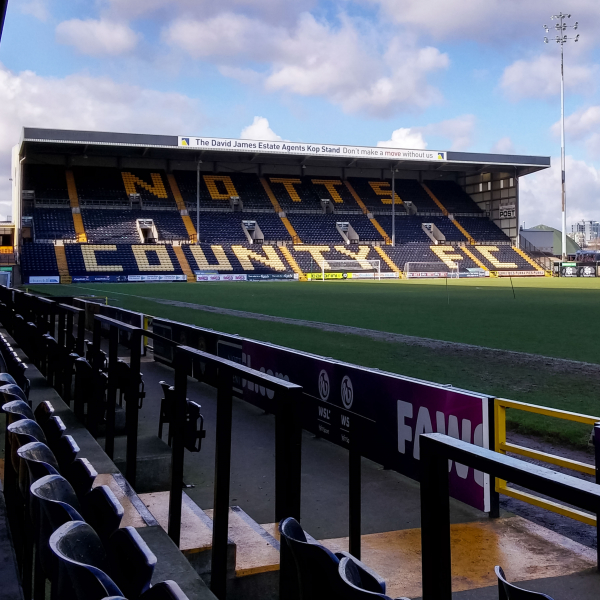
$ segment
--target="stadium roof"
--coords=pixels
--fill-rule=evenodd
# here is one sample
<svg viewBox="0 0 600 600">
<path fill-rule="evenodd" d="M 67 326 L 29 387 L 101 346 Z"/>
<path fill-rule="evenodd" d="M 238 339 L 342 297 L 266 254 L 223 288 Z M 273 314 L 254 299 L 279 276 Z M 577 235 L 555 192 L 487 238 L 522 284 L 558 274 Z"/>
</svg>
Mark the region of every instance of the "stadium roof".
<svg viewBox="0 0 600 600">
<path fill-rule="evenodd" d="M 458 171 L 473 174 L 495 171 L 514 171 L 518 177 L 550 167 L 550 157 L 528 156 L 429 150 L 299 143 L 283 141 L 259 141 L 187 136 L 158 135 L 30 128 L 24 127 L 21 141 L 21 155 L 44 154 L 89 155 L 155 158 L 183 161 L 195 161 L 238 162 L 275 165 L 348 167 L 363 168 L 398 168 L 416 170 Z"/>
<path fill-rule="evenodd" d="M 0 0 L 0 39 L 1 41 L 4 23 L 7 10 L 8 0 Z"/>
</svg>

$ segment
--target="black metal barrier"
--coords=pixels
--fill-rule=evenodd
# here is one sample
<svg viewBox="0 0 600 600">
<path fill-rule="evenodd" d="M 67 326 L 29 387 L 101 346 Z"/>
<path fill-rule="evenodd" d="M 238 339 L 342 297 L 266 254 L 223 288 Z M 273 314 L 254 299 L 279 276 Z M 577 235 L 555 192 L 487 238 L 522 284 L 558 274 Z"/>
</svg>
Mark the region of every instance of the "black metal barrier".
<svg viewBox="0 0 600 600">
<path fill-rule="evenodd" d="M 450 513 L 448 475 L 448 459 L 524 487 L 598 515 L 600 514 L 600 485 L 589 482 L 482 448 L 442 434 L 421 434 L 420 441 L 422 475 L 420 487 L 421 509 L 422 570 L 423 600 L 452 600 L 451 548 L 450 533 Z"/>
<path fill-rule="evenodd" d="M 176 346 L 175 351 L 175 409 L 172 463 L 172 482 L 170 494 L 168 534 L 179 545 L 181 522 L 182 490 L 183 482 L 185 409 L 188 376 L 194 360 L 201 361 L 205 367 L 204 371 L 216 376 L 217 399 L 215 473 L 211 582 L 211 590 L 221 599 L 226 597 L 228 528 L 230 485 L 232 426 L 234 382 L 237 377 L 274 390 L 277 398 L 275 414 L 275 521 L 291 516 L 300 521 L 301 463 L 302 428 L 298 414 L 298 405 L 302 387 L 255 370 L 235 362 L 185 346 Z M 288 589 L 293 568 L 282 543 L 280 561 L 280 599 L 288 597 Z"/>
<path fill-rule="evenodd" d="M 140 389 L 141 336 L 154 337 L 154 333 L 97 314 L 94 318 L 92 353 L 92 364 L 95 388 L 98 393 L 104 389 L 97 378 L 101 377 L 104 355 L 101 351 L 102 326 L 108 327 L 109 350 L 108 355 L 108 377 L 106 389 L 106 440 L 105 451 L 109 457 L 113 459 L 114 449 L 115 425 L 115 413 L 117 405 L 117 389 L 121 389 L 118 368 L 118 350 L 119 344 L 126 346 L 130 351 L 129 370 L 129 380 L 125 394 L 126 404 L 126 469 L 125 476 L 131 485 L 135 488 L 137 455 L 138 421 L 139 404 L 142 397 Z M 102 405 L 100 399 L 96 397 L 96 406 Z M 169 340 L 166 340 L 173 345 L 177 345 Z"/>
</svg>

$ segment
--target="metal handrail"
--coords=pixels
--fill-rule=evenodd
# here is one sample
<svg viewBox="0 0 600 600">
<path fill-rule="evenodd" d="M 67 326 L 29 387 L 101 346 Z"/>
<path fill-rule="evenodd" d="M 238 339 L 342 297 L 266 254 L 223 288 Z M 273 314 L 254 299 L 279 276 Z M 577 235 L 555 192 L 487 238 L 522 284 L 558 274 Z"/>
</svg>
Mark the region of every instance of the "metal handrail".
<svg viewBox="0 0 600 600">
<path fill-rule="evenodd" d="M 452 600 L 452 586 L 448 460 L 452 460 L 495 477 L 512 481 L 531 490 L 596 514 L 600 513 L 600 485 L 563 474 L 482 448 L 442 434 L 421 434 L 420 439 L 421 463 L 421 523 L 423 600 Z M 600 442 L 600 425 L 595 427 L 597 438 Z"/>
<path fill-rule="evenodd" d="M 277 522 L 290 515 L 300 521 L 301 463 L 301 448 L 302 432 L 298 409 L 302 387 L 235 362 L 185 346 L 177 346 L 175 353 L 175 423 L 172 459 L 172 482 L 169 507 L 169 535 L 177 545 L 180 537 L 184 449 L 183 434 L 188 373 L 194 359 L 199 359 L 207 365 L 217 369 L 217 401 L 215 469 L 211 588 L 217 597 L 225 599 L 227 584 L 227 553 L 230 483 L 233 394 L 234 377 L 242 377 L 250 382 L 271 388 L 282 393 L 276 395 L 277 401 L 275 416 L 275 518 Z M 280 580 L 280 598 L 286 598 L 292 563 L 282 544 Z"/>
<path fill-rule="evenodd" d="M 496 398 L 494 402 L 495 444 L 495 451 L 502 454 L 509 452 L 579 472 L 595 477 L 597 466 L 535 450 L 507 442 L 506 431 L 506 409 L 513 409 L 593 426 L 600 421 L 600 417 L 593 416 L 504 399 Z M 597 525 L 597 517 L 589 514 L 513 488 L 508 487 L 506 480 L 496 478 L 495 490 L 499 493 L 584 523 L 593 526 Z"/>
</svg>

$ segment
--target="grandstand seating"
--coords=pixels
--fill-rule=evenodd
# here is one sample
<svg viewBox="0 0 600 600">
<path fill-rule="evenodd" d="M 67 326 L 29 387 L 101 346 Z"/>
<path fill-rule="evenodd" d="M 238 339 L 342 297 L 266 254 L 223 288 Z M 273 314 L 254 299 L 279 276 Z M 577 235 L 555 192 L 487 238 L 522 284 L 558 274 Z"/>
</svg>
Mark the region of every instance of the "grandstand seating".
<svg viewBox="0 0 600 600">
<path fill-rule="evenodd" d="M 401 214 L 396 216 L 395 223 L 395 239 L 397 244 L 412 243 L 418 242 L 429 243 L 431 238 L 422 230 L 422 224 L 425 219 L 422 217 L 414 215 Z M 392 217 L 387 215 L 379 215 L 376 219 L 390 237 L 392 234 Z"/>
<path fill-rule="evenodd" d="M 493 242 L 498 242 L 500 241 L 507 242 L 511 240 L 495 223 L 484 217 L 471 217 L 461 216 L 458 220 L 468 233 L 476 240 L 482 242 L 488 241 Z"/>
<path fill-rule="evenodd" d="M 25 164 L 24 173 L 23 190 L 34 190 L 36 199 L 43 200 L 69 200 L 65 171 L 65 167 L 60 167 L 52 165 L 45 165 Z"/>
<path fill-rule="evenodd" d="M 21 270 L 23 275 L 28 278 L 23 280 L 27 282 L 30 275 L 41 276 L 55 276 L 59 274 L 54 247 L 52 244 L 41 244 L 28 243 L 22 245 L 21 254 Z"/>
<path fill-rule="evenodd" d="M 360 240 L 381 240 L 381 236 L 373 226 L 367 217 L 363 215 L 331 214 L 323 214 L 316 217 L 313 215 L 301 215 L 291 214 L 288 217 L 292 225 L 301 239 L 305 243 L 343 243 L 343 239 L 336 227 L 336 222 L 349 222 L 358 235 Z"/>
<path fill-rule="evenodd" d="M 200 212 L 199 234 L 201 242 L 238 242 L 245 243 L 247 239 L 242 227 L 242 220 L 255 220 L 260 228 L 266 241 L 290 240 L 290 236 L 280 218 L 274 213 L 230 212 Z M 196 211 L 190 211 L 190 216 L 196 228 Z"/>
<path fill-rule="evenodd" d="M 398 198 L 395 227 L 396 248 L 388 246 L 392 231 L 391 202 L 391 181 L 352 177 L 346 181 L 333 177 L 273 175 L 260 176 L 246 173 L 202 174 L 201 208 L 198 231 L 201 244 L 194 250 L 185 244 L 175 252 L 169 242 L 188 242 L 195 239 L 196 215 L 196 171 L 177 171 L 168 176 L 164 171 L 123 168 L 73 167 L 70 191 L 81 204 L 83 237 L 76 233 L 71 208 L 46 207 L 25 208 L 33 216 L 35 240 L 87 241 L 89 244 L 64 244 L 65 257 L 59 273 L 67 282 L 69 276 L 110 276 L 119 280 L 130 276 L 151 274 L 178 275 L 185 273 L 191 281 L 195 270 L 214 270 L 215 265 L 226 273 L 307 271 L 316 260 L 309 247 L 325 248 L 332 258 L 345 259 L 333 246 L 344 247 L 344 240 L 336 228 L 336 222 L 348 221 L 359 236 L 359 245 L 374 243 L 383 246 L 369 251 L 368 259 L 379 259 L 383 251 L 395 268 L 402 270 L 406 262 L 440 262 L 448 252 L 457 255 L 462 270 L 482 267 L 491 270 L 535 270 L 535 266 L 507 244 L 510 240 L 479 208 L 457 183 L 446 180 L 395 179 Z M 35 189 L 36 200 L 55 200 L 60 204 L 70 201 L 65 166 L 27 165 L 24 188 Z M 55 252 L 51 245 L 34 243 L 22 247 L 22 277 L 59 274 Z M 151 219 L 156 227 L 159 245 L 143 247 L 136 219 Z M 250 245 L 242 226 L 243 220 L 256 221 L 264 237 L 265 249 L 258 244 Z M 446 246 L 433 247 L 431 239 L 423 230 L 422 223 L 433 223 L 445 237 Z M 140 193 L 143 206 L 130 208 L 130 193 Z M 234 211 L 229 200 L 231 196 L 240 196 L 242 209 Z M 328 199 L 334 212 L 323 213 L 322 199 Z M 407 211 L 402 201 L 412 201 L 416 210 Z M 184 205 L 188 208 L 187 226 L 180 212 Z M 374 212 L 377 222 L 369 219 L 365 212 Z M 457 243 L 465 248 L 453 249 L 447 245 Z M 445 213 L 457 215 L 455 224 Z M 277 247 L 280 243 L 290 244 L 287 249 Z M 497 244 L 492 246 L 478 248 L 477 244 Z M 390 264 L 382 264 L 382 270 L 391 269 Z M 286 213 L 287 219 L 276 213 L 280 210 Z M 357 245 L 345 248 L 355 253 Z"/>
<path fill-rule="evenodd" d="M 141 275 L 156 274 L 183 275 L 182 270 L 171 245 L 112 245 L 68 244 L 65 248 L 70 274 L 74 276 L 105 275 Z"/>
<path fill-rule="evenodd" d="M 424 182 L 431 191 L 443 205 L 449 213 L 478 213 L 482 212 L 478 205 L 472 199 L 456 182 L 445 180 L 428 180 Z"/>
<path fill-rule="evenodd" d="M 372 246 L 350 245 L 345 246 L 341 243 L 334 245 L 317 244 L 313 245 L 298 245 L 293 247 L 292 254 L 301 270 L 306 273 L 311 272 L 315 273 L 321 271 L 321 263 L 323 259 L 328 260 L 354 260 L 358 258 L 369 260 L 379 260 L 381 272 L 391 272 L 391 269 Z M 385 247 L 387 252 L 389 247 Z"/>
<path fill-rule="evenodd" d="M 224 274 L 242 273 L 248 271 L 255 273 L 277 273 L 292 272 L 282 253 L 276 246 L 266 245 L 261 246 L 249 245 L 248 243 L 228 244 L 204 244 L 183 246 L 184 253 L 192 270 L 207 271 L 217 271 Z"/>
<path fill-rule="evenodd" d="M 73 172 L 79 198 L 81 204 L 107 203 L 129 205 L 129 199 L 126 191 L 124 187 L 123 178 L 119 169 L 107 168 L 74 167 Z"/>
<path fill-rule="evenodd" d="M 382 273 L 394 270 L 379 253 L 383 252 L 400 271 L 404 270 L 406 262 L 443 262 L 449 265 L 458 263 L 461 273 L 471 269 L 534 271 L 535 267 L 509 245 L 454 246 L 428 243 L 404 243 L 394 247 L 384 246 L 377 248 L 367 244 L 345 245 L 340 237 L 339 242 L 297 244 L 285 249 L 272 244 L 250 245 L 246 241 L 235 243 L 216 242 L 180 246 L 192 271 L 217 271 L 222 274 L 261 273 L 293 273 L 294 268 L 286 256 L 287 252 L 302 272 L 315 272 L 315 266 L 323 259 L 350 260 L 357 256 L 369 260 L 380 260 Z M 171 245 L 79 244 L 68 244 L 64 247 L 70 274 L 74 277 L 91 276 L 111 277 L 115 280 L 126 280 L 131 276 L 158 275 L 183 277 L 183 270 Z M 22 254 L 22 275 L 25 282 L 32 276 L 59 275 L 53 244 L 25 244 Z"/>
<path fill-rule="evenodd" d="M 33 211 L 35 240 L 76 240 L 76 234 L 74 226 L 72 213 L 70 208 L 35 208 Z"/>
<path fill-rule="evenodd" d="M 175 210 L 114 210 L 82 209 L 82 216 L 89 243 L 137 243 L 141 241 L 136 225 L 137 219 L 152 219 L 158 231 L 158 240 L 187 240 L 188 236 L 185 226 L 179 213 Z"/>
<path fill-rule="evenodd" d="M 236 173 L 218 174 L 203 174 L 201 182 L 201 193 L 200 202 L 201 210 L 215 210 L 226 211 L 229 207 L 229 197 L 239 196 L 246 211 L 258 210 L 272 212 L 273 207 L 257 175 Z M 193 171 L 174 171 L 174 175 L 183 198 L 189 209 L 195 210 L 197 198 L 197 174 Z"/>
<path fill-rule="evenodd" d="M 364 203 L 369 211 L 376 213 L 387 212 L 391 211 L 392 195 L 391 179 L 376 180 L 352 177 L 348 179 L 352 186 Z M 441 209 L 437 206 L 417 180 L 409 179 L 396 179 L 395 184 L 397 211 L 401 212 L 405 211 L 403 201 L 412 201 L 419 213 L 428 213 L 441 214 Z"/>
<path fill-rule="evenodd" d="M 335 212 L 346 213 L 357 213 L 362 212 L 348 189 L 340 178 L 305 176 L 300 177 L 288 176 L 268 176 L 269 184 L 281 207 L 287 213 L 297 213 L 310 212 L 319 213 L 323 210 L 321 200 L 325 199 L 329 200 Z"/>
<path fill-rule="evenodd" d="M 425 220 L 434 224 L 445 237 L 446 241 L 458 241 L 463 242 L 467 239 L 463 233 L 455 226 L 451 220 L 443 216 L 433 216 Z M 461 224 L 462 226 L 462 219 Z"/>
</svg>

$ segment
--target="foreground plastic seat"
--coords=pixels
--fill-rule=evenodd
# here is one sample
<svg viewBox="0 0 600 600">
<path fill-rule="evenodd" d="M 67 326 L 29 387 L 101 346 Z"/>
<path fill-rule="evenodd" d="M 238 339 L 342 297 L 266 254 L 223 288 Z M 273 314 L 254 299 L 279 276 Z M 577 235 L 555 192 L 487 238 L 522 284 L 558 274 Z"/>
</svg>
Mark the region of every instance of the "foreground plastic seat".
<svg viewBox="0 0 600 600">
<path fill-rule="evenodd" d="M 26 419 L 35 420 L 33 412 L 26 401 L 20 399 L 9 401 L 2 405 L 1 411 L 8 415 L 8 420 L 7 425 L 21 419 Z"/>
<path fill-rule="evenodd" d="M 132 527 L 125 527 L 116 531 L 110 538 L 107 545 L 112 576 L 126 597 L 135 599 L 148 590 L 157 560 L 156 556 L 152 552 L 136 530 Z"/>
<path fill-rule="evenodd" d="M 34 412 L 35 418 L 38 423 L 43 429 L 50 417 L 52 417 L 54 413 L 54 409 L 52 405 L 49 401 L 42 401 L 36 408 Z"/>
<path fill-rule="evenodd" d="M 66 522 L 75 521 L 83 521 L 82 512 L 78 499 L 71 485 L 61 475 L 47 475 L 32 483 L 30 490 L 32 497 L 38 508 L 36 547 L 36 565 L 41 566 L 42 574 L 36 567 L 36 591 L 43 587 L 41 580 L 44 576 L 54 583 L 58 572 L 58 561 L 49 548 L 49 539 L 53 532 Z"/>
<path fill-rule="evenodd" d="M 41 442 L 31 442 L 20 447 L 17 451 L 17 453 L 22 462 L 19 472 L 19 486 L 21 490 L 29 490 L 31 483 L 47 475 L 55 474 L 59 474 L 59 467 L 55 457 L 49 448 Z"/>
<path fill-rule="evenodd" d="M 77 600 L 100 600 L 108 596 L 124 596 L 116 584 L 107 574 L 108 564 L 106 553 L 100 539 L 89 524 L 79 521 L 63 523 L 49 538 L 49 545 L 52 552 L 57 558 L 60 564 L 58 584 L 58 598 L 73 598 Z"/>
<path fill-rule="evenodd" d="M 370 570 L 365 569 L 363 565 L 358 563 L 352 558 L 346 557 L 341 559 L 338 571 L 340 577 L 339 584 L 339 589 L 340 597 L 346 600 L 365 600 L 377 598 L 389 600 L 389 596 L 385 595 L 386 587 L 385 583 L 377 574 Z M 400 597 L 395 600 L 410 600 L 404 597 Z"/>
<path fill-rule="evenodd" d="M 6 382 L 0 386 L 0 392 L 7 400 L 14 396 L 26 401 L 27 399 L 25 392 L 21 388 L 14 380 L 11 376 L 9 376 L 12 380 L 12 382 Z M 9 374 L 4 373 L 0 373 L 0 376 Z"/>
<path fill-rule="evenodd" d="M 51 448 L 58 462 L 61 472 L 66 473 L 75 460 L 80 449 L 73 437 L 69 435 L 65 435 L 52 445 Z"/>
<path fill-rule="evenodd" d="M 65 470 L 65 476 L 74 489 L 77 495 L 80 499 L 91 490 L 94 482 L 98 474 L 87 458 L 78 458 Z"/>
<path fill-rule="evenodd" d="M 19 471 L 20 460 L 17 452 L 20 447 L 33 442 L 37 442 L 46 443 L 46 438 L 42 430 L 37 423 L 37 422 L 31 419 L 20 419 L 10 424 L 7 428 L 7 434 L 10 440 L 11 454 L 11 462 L 14 470 Z"/>
<path fill-rule="evenodd" d="M 103 485 L 95 488 L 88 492 L 81 500 L 82 507 L 86 522 L 92 526 L 104 544 L 108 540 L 110 536 L 118 530 L 124 514 L 124 509 L 114 494 L 107 485 Z"/>
<path fill-rule="evenodd" d="M 495 571 L 498 581 L 499 600 L 554 600 L 549 596 L 543 593 L 528 591 L 517 587 L 507 581 L 504 572 L 500 566 L 496 566 Z"/>
<path fill-rule="evenodd" d="M 341 555 L 337 556 L 323 546 L 317 544 L 309 543 L 300 524 L 294 518 L 286 518 L 279 526 L 281 536 L 290 549 L 296 565 L 301 600 L 335 600 L 341 598 L 338 593 L 339 585 L 338 569 Z"/>
<path fill-rule="evenodd" d="M 140 600 L 189 600 L 187 595 L 184 593 L 176 582 L 171 580 L 169 580 L 158 583 L 153 586 L 140 597 Z"/>
<path fill-rule="evenodd" d="M 16 382 L 14 378 L 8 373 L 0 373 L 0 386 L 1 386 L 5 384 L 12 384 L 16 385 Z"/>
</svg>

